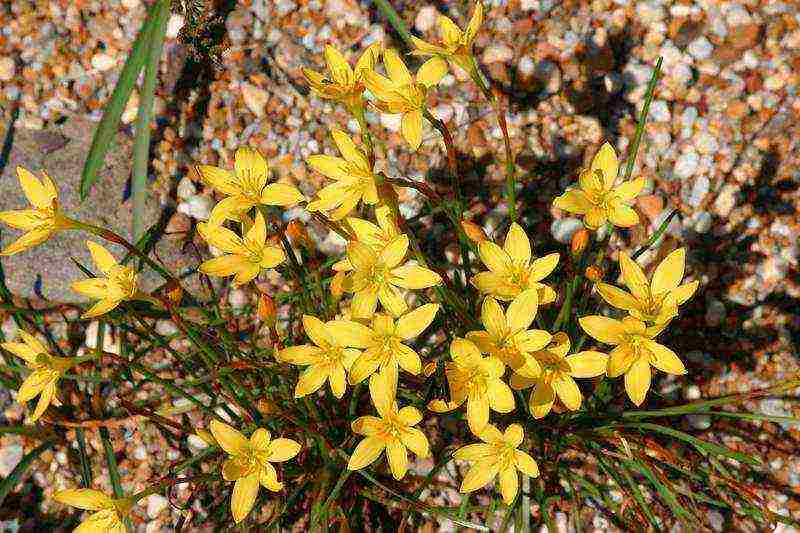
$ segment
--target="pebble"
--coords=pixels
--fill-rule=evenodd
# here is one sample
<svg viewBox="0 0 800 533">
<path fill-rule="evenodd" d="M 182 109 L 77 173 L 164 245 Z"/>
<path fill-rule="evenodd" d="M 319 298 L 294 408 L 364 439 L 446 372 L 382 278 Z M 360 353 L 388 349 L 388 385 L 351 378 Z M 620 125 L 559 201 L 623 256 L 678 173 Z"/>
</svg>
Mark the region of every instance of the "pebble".
<svg viewBox="0 0 800 533">
<path fill-rule="evenodd" d="M 11 81 L 15 77 L 16 71 L 16 66 L 13 58 L 7 57 L 2 57 L 0 60 L 0 81 Z"/>
<path fill-rule="evenodd" d="M 171 336 L 177 334 L 179 331 L 178 327 L 170 320 L 166 319 L 161 319 L 156 321 L 154 330 L 160 335 L 167 336 Z"/>
<path fill-rule="evenodd" d="M 583 227 L 582 221 L 576 218 L 568 217 L 554 220 L 551 225 L 551 232 L 553 236 L 558 242 L 566 244 L 570 243 L 572 236 L 575 232 Z"/>
<path fill-rule="evenodd" d="M 245 104 L 250 111 L 258 117 L 264 116 L 265 112 L 265 107 L 269 99 L 269 94 L 263 89 L 249 83 L 243 83 L 241 87 L 242 94 Z"/>
<path fill-rule="evenodd" d="M 400 131 L 401 125 L 402 115 L 396 114 L 380 113 L 380 122 L 383 127 L 395 133 Z"/>
<path fill-rule="evenodd" d="M 716 511 L 709 511 L 707 515 L 708 522 L 711 527 L 714 531 L 720 532 L 724 530 L 725 521 L 724 517 L 720 512 Z"/>
<path fill-rule="evenodd" d="M 706 211 L 702 211 L 695 214 L 692 219 L 694 226 L 694 230 L 698 233 L 704 233 L 708 232 L 711 228 L 712 222 L 712 217 L 710 213 Z"/>
<path fill-rule="evenodd" d="M 121 352 L 121 338 L 116 333 L 115 329 L 106 324 L 104 329 L 103 342 L 103 351 L 119 355 Z M 94 320 L 90 322 L 85 331 L 85 337 L 84 344 L 91 349 L 96 349 L 97 345 L 97 339 L 99 331 L 99 321 Z"/>
<path fill-rule="evenodd" d="M 652 102 L 652 104 L 649 113 L 649 118 L 656 122 L 669 122 L 671 119 L 671 115 L 668 104 L 663 100 L 656 100 Z"/>
<path fill-rule="evenodd" d="M 702 395 L 699 387 L 694 384 L 686 386 L 683 390 L 683 398 L 689 401 L 692 401 L 700 399 Z"/>
<path fill-rule="evenodd" d="M 121 116 L 121 121 L 125 124 L 129 124 L 133 122 L 136 118 L 138 113 L 139 105 L 139 96 L 136 91 L 132 91 Z"/>
<path fill-rule="evenodd" d="M 241 309 L 245 307 L 249 302 L 249 298 L 247 293 L 241 288 L 237 288 L 230 291 L 228 297 L 228 301 L 234 309 Z"/>
<path fill-rule="evenodd" d="M 116 59 L 112 56 L 108 54 L 100 52 L 96 54 L 92 57 L 91 62 L 92 67 L 101 72 L 107 71 L 113 68 L 116 63 Z"/>
<path fill-rule="evenodd" d="M 201 438 L 194 434 L 192 434 L 187 437 L 187 443 L 192 447 L 196 449 L 201 450 L 207 448 L 208 444 Z"/>
<path fill-rule="evenodd" d="M 214 203 L 212 199 L 206 196 L 197 194 L 189 197 L 184 201 L 178 204 L 177 211 L 195 219 L 204 221 L 209 219 Z"/>
<path fill-rule="evenodd" d="M 148 517 L 152 519 L 157 517 L 161 512 L 169 506 L 169 501 L 164 497 L 159 494 L 153 494 L 147 497 L 147 513 Z"/>
<path fill-rule="evenodd" d="M 185 23 L 184 17 L 180 14 L 175 13 L 171 15 L 168 21 L 166 31 L 166 37 L 170 39 L 176 38 L 181 30 Z"/>
<path fill-rule="evenodd" d="M 721 217 L 727 217 L 735 205 L 738 191 L 738 186 L 727 184 L 721 188 L 715 201 L 714 202 L 714 209 L 717 215 Z"/>
<path fill-rule="evenodd" d="M 712 298 L 707 302 L 706 307 L 705 320 L 707 325 L 711 327 L 717 327 L 722 323 L 726 315 L 726 307 L 719 299 Z"/>
<path fill-rule="evenodd" d="M 182 200 L 185 200 L 194 195 L 195 195 L 197 191 L 194 182 L 185 175 L 179 182 L 177 188 L 177 197 Z"/>
<path fill-rule="evenodd" d="M 520 74 L 524 77 L 528 77 L 534 75 L 536 65 L 532 57 L 528 56 L 522 56 L 518 62 L 517 68 Z"/>
<path fill-rule="evenodd" d="M 494 44 L 487 47 L 484 51 L 482 57 L 482 62 L 485 64 L 498 63 L 505 63 L 509 61 L 513 58 L 514 52 L 509 46 Z"/>
<path fill-rule="evenodd" d="M 691 189 L 686 202 L 693 207 L 698 207 L 702 202 L 709 190 L 710 184 L 708 177 L 704 174 L 696 179 L 692 188 Z"/>
<path fill-rule="evenodd" d="M 693 57 L 698 60 L 706 59 L 710 57 L 714 49 L 713 45 L 711 43 L 705 36 L 701 36 L 693 41 L 687 46 L 686 51 Z"/>
<path fill-rule="evenodd" d="M 438 19 L 439 14 L 435 6 L 430 5 L 421 8 L 418 12 L 415 21 L 415 27 L 420 33 L 425 33 L 434 28 Z"/>
<path fill-rule="evenodd" d="M 673 171 L 676 176 L 681 179 L 685 179 L 693 175 L 697 172 L 699 164 L 699 155 L 692 150 L 681 155 L 676 162 Z"/>
<path fill-rule="evenodd" d="M 22 459 L 23 455 L 23 447 L 21 443 L 21 437 L 14 436 L 3 439 L 3 443 L 0 447 L 0 477 L 4 478 L 8 476 Z"/>
<path fill-rule="evenodd" d="M 0 326 L 0 331 L 2 331 L 3 338 L 5 342 L 10 342 L 15 340 L 17 336 L 17 332 L 18 328 L 15 321 L 11 316 L 7 316 Z"/>
<path fill-rule="evenodd" d="M 706 430 L 710 428 L 712 423 L 710 415 L 704 414 L 692 414 L 687 416 L 688 421 L 691 427 L 698 430 Z"/>
</svg>

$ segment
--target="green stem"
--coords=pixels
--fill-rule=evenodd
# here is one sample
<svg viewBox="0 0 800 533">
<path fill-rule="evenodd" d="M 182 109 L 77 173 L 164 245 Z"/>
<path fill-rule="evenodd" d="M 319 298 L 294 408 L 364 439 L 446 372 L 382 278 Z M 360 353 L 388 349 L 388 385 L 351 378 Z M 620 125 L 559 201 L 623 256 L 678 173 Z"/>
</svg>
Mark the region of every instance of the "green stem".
<svg viewBox="0 0 800 533">
<path fill-rule="evenodd" d="M 643 134 L 645 125 L 649 110 L 654 94 L 655 87 L 659 78 L 662 64 L 663 58 L 659 57 L 655 67 L 646 92 L 645 101 L 639 119 L 633 141 L 630 148 L 624 176 L 624 180 L 628 180 L 632 174 L 633 169 L 640 144 Z"/>
<path fill-rule="evenodd" d="M 414 48 L 410 32 L 405 23 L 394 8 L 389 3 L 387 0 L 373 0 L 378 9 L 387 19 L 392 26 L 404 40 L 408 47 Z"/>
</svg>

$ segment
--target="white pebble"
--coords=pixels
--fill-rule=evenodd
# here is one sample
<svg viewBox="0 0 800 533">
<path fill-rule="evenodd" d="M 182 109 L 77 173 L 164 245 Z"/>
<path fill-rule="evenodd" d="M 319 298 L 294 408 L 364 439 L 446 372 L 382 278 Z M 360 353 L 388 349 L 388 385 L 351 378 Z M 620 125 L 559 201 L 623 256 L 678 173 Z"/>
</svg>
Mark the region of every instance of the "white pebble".
<svg viewBox="0 0 800 533">
<path fill-rule="evenodd" d="M 259 117 L 263 116 L 265 112 L 265 107 L 269 98 L 267 91 L 249 83 L 243 83 L 241 87 L 242 94 L 245 104 L 252 113 Z"/>
<path fill-rule="evenodd" d="M 415 28 L 420 32 L 424 33 L 432 29 L 435 25 L 438 18 L 438 13 L 435 6 L 429 5 L 420 9 L 415 19 Z"/>
<path fill-rule="evenodd" d="M 100 52 L 94 55 L 91 60 L 92 67 L 99 71 L 103 72 L 111 69 L 116 65 L 116 61 L 113 57 L 108 54 Z"/>
<path fill-rule="evenodd" d="M 167 38 L 173 39 L 177 37 L 181 29 L 185 23 L 184 17 L 182 15 L 175 13 L 177 14 L 172 14 L 167 24 L 166 35 Z"/>
<path fill-rule="evenodd" d="M 699 155 L 692 150 L 681 155 L 676 162 L 673 171 L 678 178 L 684 179 L 693 175 L 697 172 L 699 164 Z"/>
<path fill-rule="evenodd" d="M 0 60 L 0 81 L 9 81 L 13 79 L 16 73 L 16 67 L 14 59 L 9 57 L 2 57 Z"/>
<path fill-rule="evenodd" d="M 509 61 L 513 58 L 513 50 L 509 47 L 505 45 L 489 45 L 484 51 L 482 58 L 482 63 L 487 64 L 498 62 L 505 63 Z"/>
<path fill-rule="evenodd" d="M 158 494 L 153 494 L 147 497 L 147 513 L 148 517 L 152 519 L 157 517 L 161 512 L 163 510 L 167 508 L 170 502 L 164 497 Z"/>
<path fill-rule="evenodd" d="M 247 294 L 243 289 L 238 288 L 231 291 L 228 296 L 228 301 L 234 309 L 240 309 L 246 306 L 249 302 L 249 298 Z"/>
<path fill-rule="evenodd" d="M 709 58 L 712 53 L 714 48 L 710 41 L 705 36 L 701 36 L 690 43 L 687 47 L 686 51 L 696 59 L 701 60 Z"/>
<path fill-rule="evenodd" d="M 196 194 L 196 187 L 191 179 L 185 176 L 179 181 L 177 188 L 177 197 L 182 200 L 185 200 L 192 196 Z"/>
<path fill-rule="evenodd" d="M 401 123 L 402 115 L 398 114 L 394 114 L 380 113 L 380 122 L 383 127 L 393 132 L 399 132 L 401 128 Z"/>
<path fill-rule="evenodd" d="M 178 205 L 177 211 L 197 220 L 208 220 L 213 206 L 213 202 L 209 197 L 201 195 L 194 195 L 189 197 Z"/>
</svg>

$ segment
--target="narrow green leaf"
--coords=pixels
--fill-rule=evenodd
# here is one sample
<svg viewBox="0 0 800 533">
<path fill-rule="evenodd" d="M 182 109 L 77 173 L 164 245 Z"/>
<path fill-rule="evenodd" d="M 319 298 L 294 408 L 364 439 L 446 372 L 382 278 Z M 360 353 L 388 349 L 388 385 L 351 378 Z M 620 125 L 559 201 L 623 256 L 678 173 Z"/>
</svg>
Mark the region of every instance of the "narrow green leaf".
<svg viewBox="0 0 800 533">
<path fill-rule="evenodd" d="M 165 0 L 159 0 L 153 7 L 155 21 L 149 43 L 143 83 L 140 96 L 136 125 L 133 152 L 133 170 L 131 186 L 133 207 L 133 229 L 132 233 L 134 241 L 140 239 L 144 231 L 144 222 L 143 218 L 146 196 L 147 176 L 150 148 L 150 125 L 158 71 L 169 15 L 169 2 Z"/>
<path fill-rule="evenodd" d="M 9 475 L 0 481 L 0 509 L 4 501 L 7 496 L 20 481 L 27 470 L 38 457 L 45 451 L 52 447 L 57 442 L 54 440 L 48 440 L 24 456 L 20 462 L 16 465 Z"/>
<path fill-rule="evenodd" d="M 636 158 L 643 134 L 650 106 L 653 98 L 656 85 L 660 75 L 663 58 L 659 57 L 653 72 L 646 91 L 644 104 L 637 125 L 633 141 L 629 150 L 625 172 L 623 180 L 627 180 L 631 177 Z"/>
<path fill-rule="evenodd" d="M 116 131 L 120 118 L 147 57 L 147 53 L 151 37 L 156 20 L 155 15 L 161 2 L 152 7 L 134 42 L 131 52 L 126 61 L 113 92 L 104 110 L 103 116 L 94 134 L 91 147 L 83 169 L 80 185 L 80 197 L 82 201 L 86 199 L 92 186 L 97 179 L 97 174 L 103 164 L 106 154 L 113 144 Z"/>
<path fill-rule="evenodd" d="M 121 477 L 118 468 L 115 455 L 111 441 L 109 432 L 106 427 L 100 427 L 99 432 L 104 449 L 111 482 L 114 491 L 115 497 L 120 498 L 124 496 L 124 494 L 121 482 Z"/>
<path fill-rule="evenodd" d="M 81 477 L 83 488 L 91 488 L 92 478 L 91 464 L 88 457 L 85 440 L 85 433 L 84 429 L 79 427 L 80 428 L 76 428 L 76 434 L 81 465 Z"/>
</svg>

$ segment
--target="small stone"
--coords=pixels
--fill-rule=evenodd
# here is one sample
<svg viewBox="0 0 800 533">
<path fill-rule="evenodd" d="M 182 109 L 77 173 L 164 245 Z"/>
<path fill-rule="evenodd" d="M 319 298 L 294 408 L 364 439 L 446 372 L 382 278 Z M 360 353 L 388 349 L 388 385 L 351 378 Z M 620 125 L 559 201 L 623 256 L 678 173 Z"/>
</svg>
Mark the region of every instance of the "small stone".
<svg viewBox="0 0 800 533">
<path fill-rule="evenodd" d="M 709 511 L 707 515 L 708 522 L 711 527 L 714 531 L 719 532 L 723 531 L 725 523 L 724 516 L 720 512 L 716 511 Z"/>
<path fill-rule="evenodd" d="M 448 104 L 439 104 L 431 110 L 431 114 L 440 120 L 446 123 L 452 119 L 454 112 L 454 110 L 452 106 Z"/>
<path fill-rule="evenodd" d="M 146 460 L 148 455 L 146 446 L 140 445 L 134 449 L 133 454 L 134 459 L 138 461 L 142 461 Z"/>
<path fill-rule="evenodd" d="M 402 115 L 398 114 L 394 114 L 380 113 L 380 122 L 382 126 L 390 131 L 395 132 L 399 132 L 401 127 L 401 123 Z"/>
<path fill-rule="evenodd" d="M 536 65 L 535 72 L 535 77 L 542 83 L 545 93 L 552 94 L 559 92 L 562 82 L 562 75 L 559 66 L 554 62 L 547 60 L 543 60 Z"/>
<path fill-rule="evenodd" d="M 686 202 L 692 207 L 696 207 L 700 206 L 708 192 L 710 187 L 709 178 L 704 174 L 696 179 L 689 193 L 685 198 Z"/>
<path fill-rule="evenodd" d="M 121 353 L 121 338 L 117 335 L 115 330 L 106 324 L 103 337 L 102 350 L 117 355 Z M 86 327 L 85 334 L 85 339 L 84 344 L 91 349 L 96 349 L 99 330 L 99 321 L 94 320 Z"/>
<path fill-rule="evenodd" d="M 197 220 L 208 220 L 213 206 L 213 201 L 209 197 L 201 195 L 192 195 L 177 206 L 177 211 Z"/>
<path fill-rule="evenodd" d="M 693 41 L 687 46 L 686 51 L 693 57 L 698 60 L 703 60 L 709 58 L 713 52 L 714 48 L 710 41 L 705 36 L 701 36 Z"/>
<path fill-rule="evenodd" d="M 184 238 L 191 228 L 192 224 L 191 219 L 183 213 L 175 212 L 170 218 L 164 230 L 165 236 L 176 240 L 180 240 Z"/>
<path fill-rule="evenodd" d="M 420 9 L 415 19 L 415 28 L 420 32 L 424 33 L 434 28 L 438 18 L 438 13 L 435 6 L 429 5 Z"/>
<path fill-rule="evenodd" d="M 92 67 L 99 71 L 103 72 L 111 69 L 115 66 L 116 62 L 115 58 L 108 54 L 102 52 L 96 54 L 92 57 L 91 62 Z"/>
<path fill-rule="evenodd" d="M 667 102 L 663 100 L 656 100 L 652 102 L 649 114 L 653 121 L 658 122 L 669 122 L 671 119 L 671 114 Z"/>
<path fill-rule="evenodd" d="M 187 443 L 192 447 L 196 449 L 201 450 L 207 448 L 208 444 L 201 438 L 194 434 L 192 434 L 187 437 Z"/>
<path fill-rule="evenodd" d="M 3 440 L 3 443 L 0 447 L 0 477 L 6 478 L 23 458 L 23 447 L 21 443 L 21 438 L 15 436 Z"/>
<path fill-rule="evenodd" d="M 711 214 L 706 211 L 702 211 L 697 213 L 693 216 L 694 230 L 698 233 L 705 233 L 709 231 L 711 227 L 712 223 L 712 218 Z"/>
<path fill-rule="evenodd" d="M 687 416 L 688 421 L 691 427 L 698 430 L 708 430 L 711 426 L 711 419 L 710 415 L 704 414 L 693 414 Z"/>
<path fill-rule="evenodd" d="M 247 293 L 242 289 L 238 288 L 231 291 L 228 296 L 228 301 L 233 309 L 241 309 L 245 307 L 249 302 L 249 298 Z"/>
<path fill-rule="evenodd" d="M 186 200 L 191 196 L 195 195 L 197 191 L 194 182 L 190 179 L 185 176 L 179 181 L 176 193 L 178 198 L 182 200 Z"/>
<path fill-rule="evenodd" d="M 728 216 L 736 204 L 736 200 L 738 191 L 738 186 L 727 184 L 721 188 L 715 201 L 714 202 L 714 209 L 717 215 L 724 217 Z"/>
<path fill-rule="evenodd" d="M 693 175 L 697 172 L 699 164 L 699 155 L 692 150 L 681 155 L 676 162 L 673 171 L 676 176 L 681 179 L 685 179 Z"/>
<path fill-rule="evenodd" d="M 719 149 L 719 143 L 715 137 L 707 132 L 702 132 L 697 135 L 695 139 L 695 146 L 700 154 L 708 155 L 717 153 Z"/>
<path fill-rule="evenodd" d="M 523 11 L 532 11 L 536 9 L 540 4 L 540 0 L 520 0 L 520 9 Z"/>
<path fill-rule="evenodd" d="M 161 512 L 163 510 L 167 508 L 170 502 L 164 497 L 159 494 L 153 494 L 147 497 L 147 513 L 148 517 L 152 519 L 157 517 Z"/>
<path fill-rule="evenodd" d="M 133 122 L 136 118 L 138 113 L 139 105 L 139 96 L 137 92 L 133 91 L 130 96 L 127 102 L 123 112 L 121 116 L 121 121 L 125 124 L 129 124 Z"/>
<path fill-rule="evenodd" d="M 155 327 L 155 331 L 160 335 L 165 336 L 171 336 L 177 334 L 179 331 L 178 327 L 170 320 L 165 319 L 161 319 L 156 321 Z"/>
<path fill-rule="evenodd" d="M 523 56 L 518 62 L 517 68 L 520 74 L 524 77 L 528 77 L 533 75 L 535 71 L 536 66 L 533 59 L 529 56 Z"/>
<path fill-rule="evenodd" d="M 0 327 L 0 331 L 2 331 L 3 339 L 7 342 L 11 342 L 15 340 L 17 336 L 18 327 L 12 316 L 8 315 Z"/>
<path fill-rule="evenodd" d="M 662 197 L 658 195 L 646 195 L 637 197 L 636 202 L 638 206 L 643 213 L 649 220 L 653 221 L 662 213 L 664 203 Z"/>
<path fill-rule="evenodd" d="M 710 327 L 717 327 L 722 323 L 726 315 L 726 306 L 719 300 L 712 298 L 707 303 L 705 317 L 706 324 Z"/>
<path fill-rule="evenodd" d="M 482 61 L 484 64 L 499 63 L 505 63 L 509 61 L 513 58 L 513 50 L 509 47 L 505 45 L 499 45 L 495 44 L 487 47 L 482 56 Z"/>
<path fill-rule="evenodd" d="M 551 232 L 553 236 L 558 242 L 566 244 L 569 243 L 574 233 L 583 227 L 583 223 L 577 218 L 567 217 L 568 218 L 555 219 L 551 225 Z"/>
<path fill-rule="evenodd" d="M 16 73 L 16 66 L 13 58 L 7 57 L 2 57 L 0 60 L 0 81 L 9 81 L 13 79 Z"/>
<path fill-rule="evenodd" d="M 173 39 L 177 37 L 181 29 L 185 25 L 185 20 L 183 16 L 176 13 L 171 15 L 169 20 L 168 20 L 166 32 L 166 38 Z"/>
<path fill-rule="evenodd" d="M 698 386 L 694 384 L 686 386 L 683 390 L 683 397 L 687 400 L 691 401 L 700 399 L 702 395 L 700 390 Z"/>
<path fill-rule="evenodd" d="M 258 117 L 262 117 L 265 112 L 265 107 L 269 97 L 267 91 L 249 83 L 243 83 L 241 89 L 244 101 L 249 110 Z"/>
</svg>

